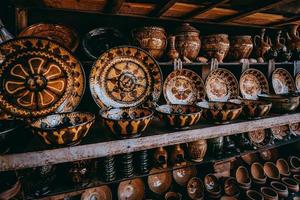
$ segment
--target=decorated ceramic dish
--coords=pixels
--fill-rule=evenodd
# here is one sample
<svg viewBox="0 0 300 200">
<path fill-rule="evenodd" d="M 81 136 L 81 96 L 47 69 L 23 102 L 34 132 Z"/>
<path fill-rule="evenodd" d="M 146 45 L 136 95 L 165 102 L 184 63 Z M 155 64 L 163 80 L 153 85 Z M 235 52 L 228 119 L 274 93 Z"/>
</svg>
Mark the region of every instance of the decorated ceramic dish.
<svg viewBox="0 0 300 200">
<path fill-rule="evenodd" d="M 269 93 L 269 87 L 267 79 L 262 72 L 256 69 L 250 68 L 252 69 L 248 69 L 241 75 L 239 83 L 241 93 L 244 99 L 256 99 L 259 97 L 256 95 L 263 93 Z"/>
<path fill-rule="evenodd" d="M 204 84 L 200 76 L 191 70 L 186 69 L 182 69 L 180 70 L 176 70 L 169 74 L 164 83 L 163 91 L 165 99 L 166 99 L 167 103 L 176 104 L 191 104 L 195 103 L 195 102 L 205 98 L 205 95 Z"/>
<path fill-rule="evenodd" d="M 104 108 L 111 107 L 115 108 L 126 107 L 131 107 L 141 105 L 145 103 L 152 104 L 159 99 L 162 89 L 162 74 L 159 66 L 155 60 L 146 52 L 140 48 L 127 46 L 123 46 L 110 49 L 101 55 L 95 63 L 91 71 L 89 80 L 91 93 L 95 101 L 99 107 Z"/>
<path fill-rule="evenodd" d="M 294 92 L 296 89 L 295 83 L 292 76 L 291 75 L 288 71 L 282 68 L 277 68 L 272 74 L 272 85 L 275 93 L 278 94 L 283 94 L 291 92 Z"/>
<path fill-rule="evenodd" d="M 76 32 L 72 29 L 69 27 L 62 25 L 58 24 L 38 23 L 39 24 L 34 24 L 22 30 L 18 37 L 24 37 L 31 36 L 45 38 L 52 40 L 53 40 L 64 46 L 74 52 L 78 46 L 78 36 Z"/>
<path fill-rule="evenodd" d="M 256 130 L 254 131 L 248 132 L 248 136 L 252 145 L 256 148 L 260 148 L 270 143 L 272 139 L 271 134 L 269 131 L 262 129 L 258 130 Z"/>
<path fill-rule="evenodd" d="M 112 195 L 111 190 L 107 185 L 103 185 L 103 186 L 98 187 L 85 190 L 81 196 L 81 200 L 93 200 L 97 199 L 102 200 L 112 200 Z"/>
<path fill-rule="evenodd" d="M 289 126 L 287 125 L 282 125 L 284 126 L 279 126 L 271 127 L 270 130 L 273 135 L 275 139 L 280 140 L 284 139 L 289 133 Z"/>
<path fill-rule="evenodd" d="M 271 111 L 277 113 L 286 113 L 291 112 L 297 109 L 299 105 L 299 95 L 291 94 L 281 94 L 276 95 L 260 94 L 258 96 L 260 100 L 272 103 L 272 106 Z"/>
<path fill-rule="evenodd" d="M 236 98 L 239 94 L 238 83 L 235 77 L 229 70 L 221 68 L 218 68 L 220 69 L 213 70 L 208 76 L 205 83 L 205 89 L 207 96 L 210 101 L 226 101 L 229 99 Z"/>
<path fill-rule="evenodd" d="M 55 112 L 66 112 L 73 111 L 80 102 L 85 88 L 85 79 L 83 70 L 79 61 L 66 49 L 62 47 L 57 43 L 46 39 L 29 38 L 24 38 L 14 39 L 0 45 L 0 57 L 3 56 L 5 58 L 1 66 L 0 75 L 0 83 L 3 88 L 0 92 L 0 109 L 15 116 L 26 118 L 31 117 L 35 118 L 42 117 Z"/>
<path fill-rule="evenodd" d="M 297 91 L 300 92 L 300 72 L 298 73 L 297 74 L 295 78 L 295 83 Z"/>
<path fill-rule="evenodd" d="M 291 123 L 293 124 L 289 124 L 289 128 L 292 134 L 296 135 L 300 135 L 300 123 Z"/>
</svg>

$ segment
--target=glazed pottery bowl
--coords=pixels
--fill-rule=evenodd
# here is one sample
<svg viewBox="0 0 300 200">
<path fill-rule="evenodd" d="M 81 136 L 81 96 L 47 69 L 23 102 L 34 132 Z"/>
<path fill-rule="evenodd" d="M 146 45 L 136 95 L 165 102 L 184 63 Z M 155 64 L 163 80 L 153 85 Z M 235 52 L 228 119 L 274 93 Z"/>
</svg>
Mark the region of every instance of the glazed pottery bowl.
<svg viewBox="0 0 300 200">
<path fill-rule="evenodd" d="M 204 179 L 204 184 L 207 192 L 210 197 L 216 197 L 216 198 L 221 196 L 221 187 L 219 183 L 219 180 L 212 174 L 207 174 Z"/>
<path fill-rule="evenodd" d="M 277 181 L 272 181 L 274 182 L 270 182 L 272 183 L 270 184 L 273 189 L 278 193 L 279 198 L 287 198 L 289 193 L 288 190 L 287 186 L 282 183 Z"/>
<path fill-rule="evenodd" d="M 236 200 L 238 199 L 232 196 L 223 196 L 219 199 L 222 200 Z"/>
<path fill-rule="evenodd" d="M 145 191 L 145 187 L 142 179 L 138 178 L 134 178 L 136 179 L 133 179 L 121 182 L 118 187 L 118 199 L 120 200 L 137 199 L 143 199 Z"/>
<path fill-rule="evenodd" d="M 288 164 L 286 160 L 281 158 L 277 160 L 276 163 L 276 167 L 277 167 L 279 171 L 281 176 L 286 177 L 290 176 L 290 169 Z"/>
<path fill-rule="evenodd" d="M 265 200 L 278 200 L 278 193 L 276 191 L 269 187 L 262 187 L 261 190 L 261 192 Z"/>
<path fill-rule="evenodd" d="M 255 162 L 258 161 L 258 157 L 257 153 L 249 153 L 244 155 L 243 156 L 242 154 L 241 159 L 249 165 L 250 165 Z"/>
<path fill-rule="evenodd" d="M 182 168 L 186 165 L 187 165 L 186 162 L 181 163 L 183 164 L 178 164 L 174 167 L 172 174 L 173 174 L 173 178 L 178 185 L 182 186 L 186 186 L 189 180 L 197 174 L 197 170 L 195 166 L 188 166 L 184 168 Z M 177 169 L 175 168 L 180 167 Z M 182 163 L 186 163 L 184 164 Z"/>
<path fill-rule="evenodd" d="M 290 167 L 290 171 L 293 173 L 299 173 L 300 171 L 300 158 L 296 156 L 290 156 L 288 159 L 288 160 Z"/>
<path fill-rule="evenodd" d="M 165 200 L 181 200 L 182 199 L 182 195 L 180 193 L 172 192 L 167 192 L 165 195 Z"/>
<path fill-rule="evenodd" d="M 193 200 L 202 200 L 204 197 L 204 185 L 201 179 L 197 178 L 198 177 L 194 177 L 190 179 L 187 185 L 187 192 L 189 197 Z"/>
<path fill-rule="evenodd" d="M 275 113 L 287 113 L 296 110 L 299 105 L 299 96 L 294 94 L 290 94 L 282 95 L 284 94 L 279 95 L 259 94 L 258 96 L 260 100 L 261 100 L 272 103 L 272 107 L 271 111 Z"/>
<path fill-rule="evenodd" d="M 112 200 L 112 193 L 110 187 L 106 185 L 104 185 L 99 187 L 88 189 L 87 189 L 83 192 L 81 196 L 81 200 L 90 200 L 95 199 L 108 200 Z"/>
<path fill-rule="evenodd" d="M 40 136 L 40 137 L 46 144 L 51 145 L 57 146 L 64 145 L 71 145 L 78 144 L 88 133 L 95 120 L 95 115 L 91 113 L 83 112 L 73 112 L 71 113 L 62 113 L 50 115 L 39 119 L 35 121 L 30 124 L 32 128 L 33 133 Z"/>
<path fill-rule="evenodd" d="M 294 193 L 298 192 L 299 190 L 299 186 L 298 182 L 291 178 L 285 177 L 283 178 L 282 179 L 282 183 L 286 185 L 289 190 L 290 191 Z"/>
<path fill-rule="evenodd" d="M 229 102 L 214 102 L 210 101 L 212 102 L 200 102 L 196 103 L 197 106 L 203 109 L 203 114 L 205 118 L 209 121 L 213 121 L 215 123 L 229 123 L 229 122 L 238 118 L 242 111 L 243 106 L 241 105 Z"/>
<path fill-rule="evenodd" d="M 148 185 L 150 190 L 156 194 L 160 194 L 158 195 L 165 193 L 170 187 L 172 183 L 172 176 L 170 172 L 163 169 L 154 168 L 150 170 L 149 174 L 153 174 L 148 176 Z"/>
<path fill-rule="evenodd" d="M 265 161 L 271 161 L 275 162 L 276 161 L 278 156 L 278 152 L 277 148 L 272 148 L 274 149 L 268 149 L 260 151 L 259 152 L 261 159 L 263 159 Z"/>
<path fill-rule="evenodd" d="M 107 128 L 114 134 L 119 138 L 125 138 L 138 137 L 148 126 L 150 122 L 153 117 L 153 113 L 154 112 L 149 109 L 143 108 L 114 108 L 110 109 L 104 109 L 100 110 L 99 114 Z"/>
<path fill-rule="evenodd" d="M 264 171 L 263 167 L 260 163 L 256 162 L 251 165 L 251 174 L 253 182 L 259 185 L 261 185 L 265 184 L 267 178 Z"/>
<path fill-rule="evenodd" d="M 254 190 L 247 190 L 246 192 L 246 196 L 248 200 L 264 200 L 264 198 L 261 193 L 258 192 Z"/>
<path fill-rule="evenodd" d="M 202 113 L 202 109 L 195 106 L 189 105 L 185 105 L 173 104 L 169 105 L 165 104 L 167 105 L 163 105 L 156 107 L 156 111 L 161 121 L 162 121 L 167 125 L 165 126 L 171 127 L 176 129 L 180 129 L 187 128 L 195 124 L 199 121 L 200 118 Z"/>
<path fill-rule="evenodd" d="M 278 169 L 274 163 L 270 162 L 266 162 L 264 165 L 264 171 L 266 175 L 269 179 L 273 181 L 273 180 L 278 181 L 280 178 L 280 174 Z"/>
<path fill-rule="evenodd" d="M 240 194 L 240 192 L 238 184 L 235 178 L 231 177 L 230 177 L 226 179 L 224 183 L 224 191 L 226 195 L 231 196 L 238 197 Z"/>
<path fill-rule="evenodd" d="M 226 34 L 214 34 L 212 35 L 208 35 L 204 37 L 203 36 L 203 41 L 202 48 L 204 52 L 204 53 L 208 59 L 215 58 L 220 62 L 222 62 L 229 50 L 230 43 L 229 42 L 228 35 Z"/>
<path fill-rule="evenodd" d="M 207 141 L 203 139 L 204 140 L 199 140 L 191 142 L 187 144 L 190 157 L 194 162 L 199 162 L 203 161 L 203 159 L 206 153 L 207 149 Z"/>
<path fill-rule="evenodd" d="M 246 190 L 250 189 L 251 185 L 251 181 L 252 182 L 249 175 L 247 168 L 243 166 L 240 166 L 236 171 L 236 179 L 238 183 L 241 188 Z"/>
</svg>

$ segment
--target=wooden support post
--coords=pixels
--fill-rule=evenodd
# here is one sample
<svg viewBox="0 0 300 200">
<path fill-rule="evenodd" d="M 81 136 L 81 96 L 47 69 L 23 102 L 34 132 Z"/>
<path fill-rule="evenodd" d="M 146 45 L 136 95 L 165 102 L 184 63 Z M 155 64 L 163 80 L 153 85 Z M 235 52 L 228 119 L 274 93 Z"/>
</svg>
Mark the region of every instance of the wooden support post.
<svg viewBox="0 0 300 200">
<path fill-rule="evenodd" d="M 28 26 L 28 10 L 25 8 L 17 8 L 15 9 L 16 23 L 15 21 L 16 25 L 16 32 L 18 33 L 22 30 Z"/>
</svg>

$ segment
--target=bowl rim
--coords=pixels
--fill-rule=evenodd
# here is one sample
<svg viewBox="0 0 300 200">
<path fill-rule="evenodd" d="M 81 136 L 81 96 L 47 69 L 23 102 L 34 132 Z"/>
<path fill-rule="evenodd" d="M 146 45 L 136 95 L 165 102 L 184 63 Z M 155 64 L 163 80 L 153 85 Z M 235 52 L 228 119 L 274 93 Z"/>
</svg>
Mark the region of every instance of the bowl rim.
<svg viewBox="0 0 300 200">
<path fill-rule="evenodd" d="M 230 111 L 243 109 L 244 105 L 231 102 L 227 101 L 226 102 L 220 101 L 203 101 L 199 102 L 195 102 L 197 103 L 195 105 L 200 108 L 208 110 L 221 111 Z M 198 105 L 201 103 L 207 103 L 209 106 L 209 103 L 215 103 L 213 104 L 218 103 L 230 104 L 238 107 L 235 108 L 227 109 L 220 109 L 208 108 Z"/>
<path fill-rule="evenodd" d="M 160 105 L 156 107 L 155 106 L 155 111 L 161 114 L 166 115 L 182 116 L 184 115 L 185 116 L 190 116 L 195 114 L 202 113 L 203 111 L 203 109 L 195 105 L 183 104 L 163 104 L 161 105 Z M 157 110 L 159 108 L 164 106 L 181 106 L 192 107 L 200 110 L 196 111 L 198 112 L 186 113 L 168 113 Z"/>
<path fill-rule="evenodd" d="M 153 110 L 148 108 L 138 107 L 125 107 L 127 108 L 123 107 L 125 108 L 104 108 L 100 110 L 98 114 L 100 118 L 107 120 L 114 121 L 134 121 L 143 119 L 143 120 L 147 118 L 151 118 L 154 114 Z M 128 110 L 131 109 L 141 109 L 146 110 L 150 112 L 150 114 L 142 117 L 138 117 L 133 119 L 113 119 L 108 117 L 104 117 L 103 114 L 103 113 L 111 110 Z"/>
</svg>

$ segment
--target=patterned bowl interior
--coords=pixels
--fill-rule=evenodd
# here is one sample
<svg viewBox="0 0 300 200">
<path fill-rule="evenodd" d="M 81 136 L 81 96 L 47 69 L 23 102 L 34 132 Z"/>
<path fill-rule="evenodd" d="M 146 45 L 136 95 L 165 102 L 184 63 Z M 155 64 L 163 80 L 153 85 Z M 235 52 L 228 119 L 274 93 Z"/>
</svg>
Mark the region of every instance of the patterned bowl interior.
<svg viewBox="0 0 300 200">
<path fill-rule="evenodd" d="M 240 109 L 242 108 L 242 105 L 237 104 L 229 102 L 198 102 L 197 105 L 198 106 L 201 108 L 207 109 L 220 111 L 224 111 Z"/>
<path fill-rule="evenodd" d="M 103 119 L 104 118 L 112 120 L 133 120 L 145 117 L 151 116 L 153 113 L 151 110 L 143 108 L 113 108 L 115 109 L 104 110 L 100 111 L 100 115 Z"/>
<path fill-rule="evenodd" d="M 174 105 L 162 105 L 156 108 L 156 111 L 164 114 L 181 115 L 185 115 L 192 114 L 196 113 L 201 112 L 201 108 L 195 107 L 197 106 L 187 105 L 178 105 L 172 104 Z"/>
</svg>

